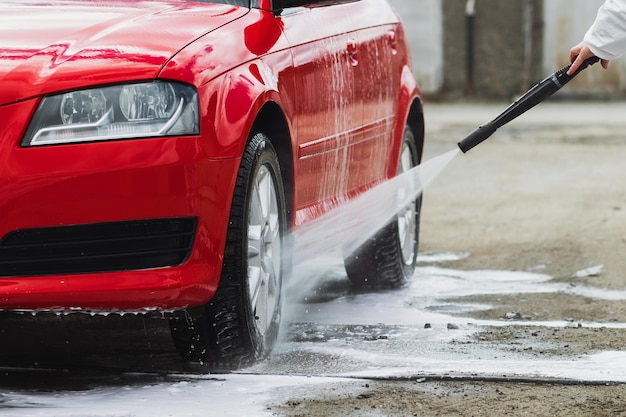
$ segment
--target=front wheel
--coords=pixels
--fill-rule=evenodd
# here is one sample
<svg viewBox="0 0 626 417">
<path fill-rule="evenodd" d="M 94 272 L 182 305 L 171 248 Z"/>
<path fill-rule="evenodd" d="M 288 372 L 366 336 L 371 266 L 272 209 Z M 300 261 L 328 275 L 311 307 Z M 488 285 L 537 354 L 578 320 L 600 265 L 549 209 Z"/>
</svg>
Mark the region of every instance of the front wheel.
<svg viewBox="0 0 626 417">
<path fill-rule="evenodd" d="M 266 134 L 258 133 L 251 138 L 243 155 L 235 186 L 230 215 L 221 277 L 215 296 L 196 313 L 182 312 L 170 321 L 171 332 L 178 351 L 186 360 L 199 361 L 210 366 L 222 369 L 232 369 L 247 365 L 269 354 L 277 338 L 280 324 L 283 276 L 287 259 L 284 253 L 287 222 L 283 184 L 277 155 Z"/>
<path fill-rule="evenodd" d="M 421 194 L 396 215 L 393 220 L 362 245 L 353 253 L 343 258 L 348 278 L 356 288 L 365 289 L 379 288 L 388 289 L 399 288 L 406 284 L 414 273 L 418 251 L 419 231 L 421 204 Z M 410 127 L 406 126 L 404 132 L 397 174 L 400 175 L 418 165 L 419 159 L 414 137 Z"/>
</svg>

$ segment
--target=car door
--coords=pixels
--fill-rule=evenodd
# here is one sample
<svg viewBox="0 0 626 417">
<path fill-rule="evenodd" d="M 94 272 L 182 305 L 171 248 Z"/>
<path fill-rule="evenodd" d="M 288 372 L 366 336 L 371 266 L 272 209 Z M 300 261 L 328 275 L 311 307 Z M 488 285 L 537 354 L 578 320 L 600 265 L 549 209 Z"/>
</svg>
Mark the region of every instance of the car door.
<svg viewBox="0 0 626 417">
<path fill-rule="evenodd" d="M 296 111 L 292 118 L 296 131 L 294 200 L 296 211 L 296 225 L 323 212 L 349 190 L 348 178 L 349 164 L 349 145 L 359 140 L 362 117 L 362 102 L 355 99 L 355 84 L 354 69 L 358 60 L 356 31 L 349 13 L 349 3 L 343 2 L 332 3 L 311 1 L 307 3 L 299 2 L 300 6 L 286 7 L 280 12 L 285 35 L 292 49 L 297 95 Z"/>
<path fill-rule="evenodd" d="M 398 88 L 400 84 L 401 59 L 398 55 L 397 42 L 399 19 L 385 0 L 361 0 L 346 4 L 347 11 L 359 29 L 356 33 L 358 48 L 358 64 L 352 69 L 355 80 L 355 100 L 359 102 L 362 108 L 362 118 L 359 134 L 359 139 L 348 148 L 348 189 L 356 189 L 376 182 L 386 177 L 390 171 L 390 164 L 397 159 L 393 151 L 393 129 L 396 123 Z"/>
</svg>

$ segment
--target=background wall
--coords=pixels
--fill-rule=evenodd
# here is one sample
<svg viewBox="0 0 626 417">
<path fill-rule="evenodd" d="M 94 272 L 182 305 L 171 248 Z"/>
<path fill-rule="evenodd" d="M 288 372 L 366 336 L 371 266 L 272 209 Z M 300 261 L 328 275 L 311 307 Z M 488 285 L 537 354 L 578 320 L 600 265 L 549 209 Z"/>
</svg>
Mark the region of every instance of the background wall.
<svg viewBox="0 0 626 417">
<path fill-rule="evenodd" d="M 568 56 L 570 47 L 578 43 L 594 20 L 599 6 L 603 3 L 603 0 L 544 0 L 545 15 L 551 17 L 545 20 L 544 52 L 543 61 L 545 73 L 549 73 L 550 69 L 563 67 L 568 64 Z M 610 63 L 608 70 L 596 70 L 583 72 L 565 89 L 558 94 L 573 95 L 581 95 L 603 97 L 608 96 L 626 98 L 626 80 L 624 76 L 626 69 L 626 60 L 620 58 Z"/>
<path fill-rule="evenodd" d="M 406 33 L 411 45 L 411 54 L 416 75 L 420 83 L 420 87 L 424 93 L 437 93 L 442 89 L 444 76 L 443 65 L 443 15 L 442 0 L 389 0 L 401 17 L 404 22 Z"/>
<path fill-rule="evenodd" d="M 445 98 L 472 97 L 508 100 L 517 96 L 552 72 L 567 65 L 569 49 L 580 41 L 595 17 L 597 9 L 604 0 L 474 0 L 473 36 L 468 36 L 468 25 L 471 21 L 466 14 L 468 0 L 389 0 L 403 20 L 410 43 L 415 73 L 425 94 Z M 622 98 L 626 96 L 626 60 L 621 58 L 612 62 L 608 71 L 593 70 L 584 72 L 558 94 L 562 96 L 577 96 Z M 469 45 L 473 51 L 473 66 L 468 59 Z"/>
<path fill-rule="evenodd" d="M 489 98 L 501 97 L 506 98 L 513 97 L 521 91 L 525 91 L 541 77 L 542 38 L 542 9 L 540 0 L 517 0 L 513 1 L 489 0 L 476 0 L 473 18 L 466 13 L 467 0 L 443 0 L 444 28 L 443 46 L 444 54 L 444 74 L 443 93 L 462 93 Z M 473 50 L 473 65 L 469 65 L 468 54 Z M 468 76 L 470 67 L 474 77 Z M 473 26 L 472 33 L 467 32 Z"/>
</svg>

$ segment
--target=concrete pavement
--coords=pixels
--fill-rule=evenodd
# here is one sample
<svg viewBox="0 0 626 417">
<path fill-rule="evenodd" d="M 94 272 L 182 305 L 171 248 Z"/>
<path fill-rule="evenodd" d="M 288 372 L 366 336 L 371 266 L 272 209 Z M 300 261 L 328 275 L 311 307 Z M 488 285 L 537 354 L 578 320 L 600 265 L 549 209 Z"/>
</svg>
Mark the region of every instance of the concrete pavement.
<svg viewBox="0 0 626 417">
<path fill-rule="evenodd" d="M 497 131 L 488 141 L 522 141 L 560 143 L 617 144 L 626 144 L 626 101 L 603 102 L 591 101 L 563 101 L 550 99 L 531 109 Z M 511 103 L 487 103 L 466 101 L 446 103 L 425 101 L 425 117 L 426 135 L 425 158 L 428 159 L 450 149 L 474 129 L 498 116 Z M 485 146 L 484 142 L 479 147 Z M 470 152 L 476 152 L 476 148 Z"/>
</svg>

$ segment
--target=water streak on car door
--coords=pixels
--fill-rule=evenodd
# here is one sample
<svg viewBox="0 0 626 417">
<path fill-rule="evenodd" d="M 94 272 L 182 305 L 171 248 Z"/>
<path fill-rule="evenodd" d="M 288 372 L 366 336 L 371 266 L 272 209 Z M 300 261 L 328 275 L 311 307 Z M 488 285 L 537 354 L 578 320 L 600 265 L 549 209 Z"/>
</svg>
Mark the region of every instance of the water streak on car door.
<svg viewBox="0 0 626 417">
<path fill-rule="evenodd" d="M 356 141 L 348 148 L 349 171 L 348 176 L 348 189 L 352 191 L 361 190 L 363 186 L 379 182 L 395 170 L 396 156 L 393 152 L 393 131 L 396 120 L 398 97 L 398 90 L 400 83 L 401 61 L 397 48 L 397 35 L 399 19 L 384 0 L 362 0 L 346 4 L 350 15 L 357 19 L 361 28 L 357 31 L 358 55 L 358 65 L 354 66 L 355 86 L 355 100 L 362 104 L 363 116 Z"/>
<path fill-rule="evenodd" d="M 296 131 L 296 150 L 294 196 L 296 212 L 296 225 L 329 209 L 348 191 L 348 145 L 357 139 L 362 117 L 362 102 L 355 100 L 354 57 L 356 37 L 349 13 L 348 4 L 336 4 L 317 7 L 314 2 L 306 7 L 286 11 L 282 17 L 285 34 L 292 48 L 298 95 L 294 120 Z"/>
</svg>

